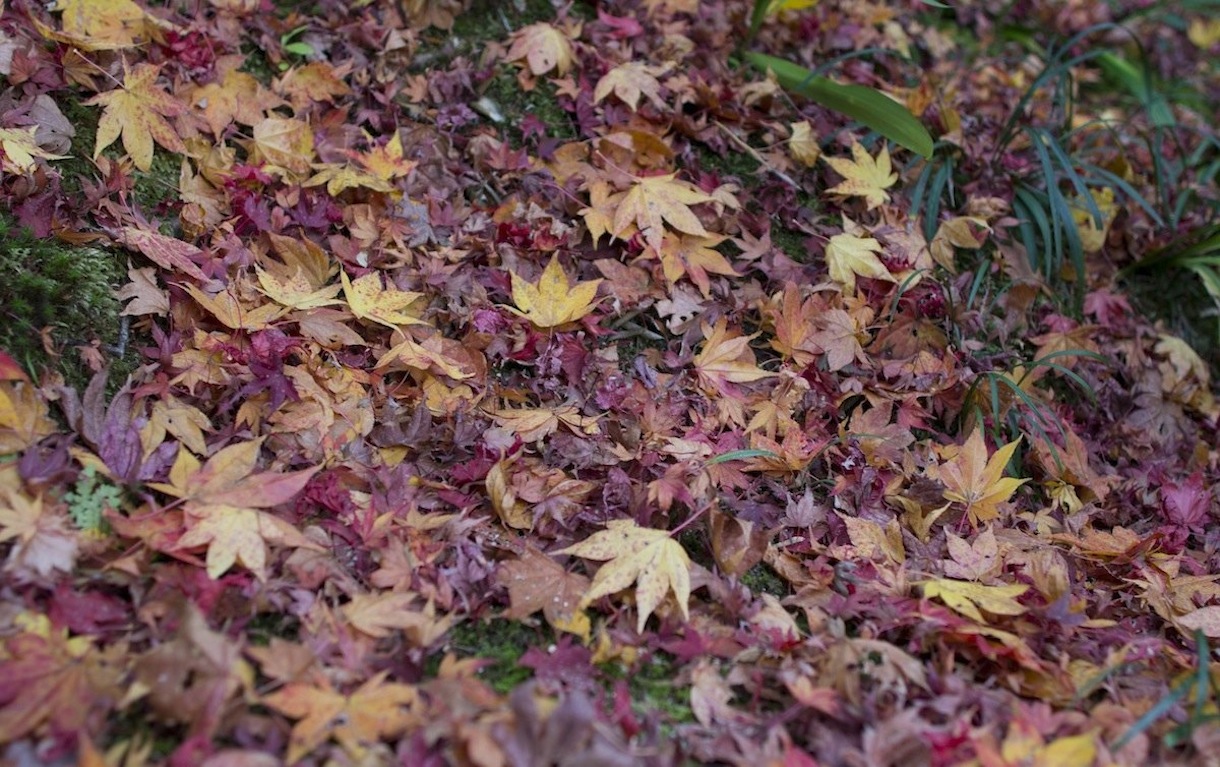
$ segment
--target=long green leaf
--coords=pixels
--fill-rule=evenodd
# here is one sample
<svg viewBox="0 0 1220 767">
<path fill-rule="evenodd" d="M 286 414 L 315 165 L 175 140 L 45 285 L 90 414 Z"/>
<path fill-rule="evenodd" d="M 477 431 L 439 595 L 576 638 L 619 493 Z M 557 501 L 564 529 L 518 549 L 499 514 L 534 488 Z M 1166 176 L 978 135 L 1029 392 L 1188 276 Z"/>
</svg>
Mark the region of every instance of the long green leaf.
<svg viewBox="0 0 1220 767">
<path fill-rule="evenodd" d="M 853 119 L 900 145 L 928 158 L 933 154 L 933 141 L 927 130 L 910 111 L 878 90 L 858 85 L 845 85 L 817 75 L 805 68 L 788 60 L 749 51 L 745 57 L 757 67 L 774 71 L 781 85 L 789 91 L 804 96 Z"/>
</svg>

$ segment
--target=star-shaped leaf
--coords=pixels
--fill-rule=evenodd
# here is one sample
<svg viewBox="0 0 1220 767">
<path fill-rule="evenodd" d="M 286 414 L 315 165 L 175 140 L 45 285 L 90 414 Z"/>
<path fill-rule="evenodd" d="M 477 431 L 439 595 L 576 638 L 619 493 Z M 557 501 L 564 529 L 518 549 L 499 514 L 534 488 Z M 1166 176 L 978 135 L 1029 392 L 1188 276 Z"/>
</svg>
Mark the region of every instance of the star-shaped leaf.
<svg viewBox="0 0 1220 767">
<path fill-rule="evenodd" d="M 638 227 L 648 245 L 657 251 L 661 247 L 667 222 L 671 228 L 687 234 L 707 237 L 708 233 L 698 218 L 690 209 L 690 205 L 714 201 L 713 197 L 703 192 L 688 182 L 677 180 L 676 174 L 636 178 L 635 183 L 620 202 L 613 221 L 613 235 L 622 238 L 631 227 Z"/>
<path fill-rule="evenodd" d="M 648 618 L 672 590 L 684 619 L 689 620 L 688 604 L 690 593 L 690 559 L 682 546 L 665 531 L 640 527 L 632 520 L 613 520 L 607 523 L 607 529 L 594 534 L 584 541 L 556 552 L 607 562 L 598 571 L 579 605 L 583 609 L 600 597 L 613 594 L 636 584 L 637 630 L 642 633 Z"/>
<path fill-rule="evenodd" d="M 980 610 L 996 615 L 1005 615 L 1014 616 L 1023 614 L 1028 609 L 1014 599 L 1023 594 L 1030 588 L 1025 584 L 1015 584 L 991 586 L 946 578 L 923 582 L 922 587 L 925 598 L 938 598 L 955 611 L 980 623 L 987 623 Z"/>
<path fill-rule="evenodd" d="M 651 66 L 642 62 L 632 61 L 620 65 L 606 73 L 598 82 L 594 91 L 594 103 L 598 103 L 612 93 L 633 111 L 637 109 L 641 95 L 645 95 L 657 109 L 663 110 L 666 105 L 660 94 L 660 84 L 657 77 L 666 73 L 671 66 Z"/>
<path fill-rule="evenodd" d="M 392 285 L 388 288 L 382 286 L 382 278 L 378 273 L 372 272 L 354 280 L 350 279 L 344 271 L 340 273 L 345 296 L 352 313 L 357 317 L 381 324 L 393 329 L 410 324 L 428 324 L 417 316 L 403 311 L 424 297 L 422 293 L 401 291 Z"/>
<path fill-rule="evenodd" d="M 935 471 L 936 477 L 945 485 L 944 496 L 946 501 L 962 503 L 973 524 L 998 518 L 1000 504 L 1006 502 L 1017 488 L 1029 480 L 1003 477 L 1004 470 L 1021 439 L 1004 445 L 988 458 L 986 445 L 981 430 L 976 429 L 952 459 L 940 465 Z"/>
<path fill-rule="evenodd" d="M 573 65 L 573 52 L 570 39 L 560 30 L 548 23 L 540 22 L 521 28 L 514 35 L 514 42 L 506 57 L 506 61 L 518 61 L 525 60 L 532 74 L 538 76 L 548 74 L 554 69 L 559 76 L 565 75 Z"/>
<path fill-rule="evenodd" d="M 898 177 L 892 170 L 888 147 L 883 146 L 875 160 L 858 142 L 854 142 L 852 148 L 852 160 L 824 156 L 825 161 L 838 173 L 846 179 L 836 186 L 828 189 L 826 193 L 847 196 L 860 196 L 865 198 L 869 209 L 877 207 L 889 200 L 889 194 L 883 190 L 895 184 Z"/>
<path fill-rule="evenodd" d="M 43 150 L 38 144 L 35 137 L 37 129 L 34 125 L 23 128 L 0 128 L 0 169 L 6 172 L 25 174 L 31 172 L 36 166 L 35 158 L 52 159 L 65 159 L 66 155 L 58 155 Z"/>
<path fill-rule="evenodd" d="M 857 276 L 892 281 L 896 280 L 876 255 L 881 251 L 881 245 L 876 239 L 845 234 L 839 234 L 830 238 L 825 250 L 825 256 L 830 276 L 834 280 L 842 285 L 850 292 L 854 292 Z"/>
<path fill-rule="evenodd" d="M 419 701 L 418 693 L 412 686 L 385 682 L 388 672 L 383 671 L 371 677 L 350 695 L 344 695 L 327 685 L 319 686 L 301 683 L 291 683 L 262 699 L 267 706 L 298 721 L 293 727 L 285 763 L 294 764 L 331 738 L 340 743 L 355 761 L 362 761 L 368 747 L 384 738 L 398 735 L 419 722 L 418 715 L 411 711 Z"/>
<path fill-rule="evenodd" d="M 147 64 L 139 64 L 127 72 L 122 87 L 98 95 L 83 103 L 90 105 L 103 105 L 105 109 L 98 125 L 94 155 L 95 160 L 104 149 L 121 136 L 123 145 L 137 168 L 146 171 L 150 169 L 154 150 L 154 142 L 172 152 L 185 153 L 186 149 L 178 134 L 165 118 L 181 115 L 185 110 L 185 105 L 156 85 L 159 67 Z"/>
<path fill-rule="evenodd" d="M 541 329 L 557 327 L 576 321 L 590 313 L 595 305 L 594 298 L 602 279 L 580 282 L 572 286 L 557 257 L 553 256 L 536 284 L 528 282 L 515 273 L 510 271 L 513 299 L 517 309 L 509 308 Z"/>
</svg>

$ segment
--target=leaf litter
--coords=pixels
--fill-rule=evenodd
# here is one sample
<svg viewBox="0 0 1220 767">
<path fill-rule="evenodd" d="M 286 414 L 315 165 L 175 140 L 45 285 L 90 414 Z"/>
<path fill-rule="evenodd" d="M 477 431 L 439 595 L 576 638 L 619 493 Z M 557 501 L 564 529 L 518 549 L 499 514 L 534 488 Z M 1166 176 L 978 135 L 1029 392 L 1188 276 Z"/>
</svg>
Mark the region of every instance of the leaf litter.
<svg viewBox="0 0 1220 767">
<path fill-rule="evenodd" d="M 1217 410 L 1209 368 L 1190 346 L 1131 310 L 1113 268 L 1173 237 L 1126 194 L 1081 188 L 1054 221 L 1073 227 L 1087 266 L 1067 292 L 1027 264 L 1022 221 L 1013 205 L 1041 148 L 1006 139 L 1003 127 L 1030 74 L 987 56 L 998 9 L 986 5 L 933 24 L 925 8 L 784 2 L 760 5 L 758 47 L 786 57 L 870 48 L 900 54 L 845 61 L 834 76 L 883 88 L 931 128 L 961 171 L 929 206 L 924 162 L 816 105 L 787 97 L 767 74 L 731 67 L 750 18 L 743 4 L 674 0 L 567 7 L 506 29 L 474 50 L 428 51 L 466 11 L 454 2 L 319 4 L 271 13 L 253 5 L 70 1 L 1 7 L 0 193 L 19 224 L 73 242 L 107 240 L 133 262 L 119 296 L 143 346 L 143 366 L 108 389 L 104 370 L 83 393 L 0 352 L 0 739 L 6 760 L 92 764 L 727 764 L 1054 765 L 1206 763 L 1216 741 L 1217 670 L 1206 649 L 1220 635 Z M 1152 198 L 1150 159 L 1120 142 L 1091 145 L 1090 120 L 1122 114 L 1117 134 L 1147 118 L 1130 107 L 1080 99 L 1075 125 L 1106 173 Z M 512 649 L 529 678 L 505 694 L 487 679 L 488 652 L 453 641 L 511 624 L 539 641 Z M 486 122 L 488 85 L 503 76 L 523 93 L 548 94 L 569 124 L 554 126 L 529 113 Z M 1202 18 L 1170 28 L 1159 66 L 1217 84 L 1194 65 L 1212 45 Z M 65 144 L 69 106 L 97 121 L 93 145 Z M 164 204 L 142 210 L 133 195 L 168 160 Z M 1052 121 L 1058 101 L 1044 88 L 1024 103 L 1024 121 Z M 1037 7 L 1046 24 L 1069 37 L 1090 20 Z M 660 667 L 664 701 L 637 682 Z M 53 351 L 75 342 L 46 327 L 41 343 Z M 1176 137 L 1196 149 L 1207 127 Z"/>
</svg>

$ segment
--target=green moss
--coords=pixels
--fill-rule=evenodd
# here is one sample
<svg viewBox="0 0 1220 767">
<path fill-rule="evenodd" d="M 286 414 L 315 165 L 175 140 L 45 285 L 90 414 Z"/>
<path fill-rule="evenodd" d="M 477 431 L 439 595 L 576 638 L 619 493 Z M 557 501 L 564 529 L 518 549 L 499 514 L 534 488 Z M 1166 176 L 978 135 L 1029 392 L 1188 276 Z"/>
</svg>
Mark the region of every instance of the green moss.
<svg viewBox="0 0 1220 767">
<path fill-rule="evenodd" d="M 61 185 L 67 199 L 80 199 L 82 190 L 81 179 L 92 179 L 98 176 L 91 158 L 96 141 L 97 127 L 101 112 L 99 107 L 84 106 L 74 95 L 56 101 L 66 119 L 76 128 L 68 158 L 61 161 L 55 161 L 52 166 L 61 176 Z"/>
<path fill-rule="evenodd" d="M 118 338 L 120 303 L 112 293 L 124 279 L 124 273 L 117 259 L 108 251 L 91 247 L 72 247 L 51 239 L 39 239 L 16 226 L 12 219 L 0 214 L 0 272 L 7 276 L 0 283 L 0 305 L 4 320 L 0 324 L 0 345 L 36 377 L 52 363 L 43 348 L 40 332 L 45 326 L 51 328 L 51 336 L 60 349 L 99 341 L 104 344 L 113 344 Z M 58 367 L 70 384 L 83 386 L 91 375 L 74 351 L 69 351 L 59 360 Z"/>
<path fill-rule="evenodd" d="M 514 145 L 519 146 L 520 132 L 518 127 L 525 116 L 534 115 L 546 125 L 550 136 L 563 140 L 577 139 L 577 129 L 568 113 L 558 104 L 555 86 L 545 79 L 540 79 L 532 91 L 524 91 L 516 80 L 516 67 L 502 66 L 484 86 L 483 97 L 495 105 L 503 118 L 499 125 L 504 127 L 513 126 Z"/>
<path fill-rule="evenodd" d="M 520 622 L 502 619 L 492 619 L 485 621 L 469 621 L 456 626 L 449 635 L 445 648 L 461 657 L 479 658 L 490 662 L 481 670 L 480 675 L 486 683 L 498 692 L 505 694 L 532 677 L 533 671 L 518 664 L 519 659 L 530 647 L 550 645 L 554 640 L 553 633 L 546 627 L 531 627 Z M 439 654 L 432 662 L 439 664 Z"/>
<path fill-rule="evenodd" d="M 749 588 L 754 594 L 767 593 L 777 597 L 784 597 L 790 593 L 786 583 L 772 568 L 765 564 L 759 563 L 742 575 L 740 579 L 741 583 Z"/>
<path fill-rule="evenodd" d="M 677 725 L 695 722 L 690 703 L 690 696 L 686 685 L 678 683 L 681 667 L 670 654 L 658 651 L 650 654 L 628 669 L 620 667 L 608 671 L 607 676 L 612 680 L 626 680 L 635 712 L 642 715 L 654 712 L 660 714 L 666 731 Z"/>
</svg>

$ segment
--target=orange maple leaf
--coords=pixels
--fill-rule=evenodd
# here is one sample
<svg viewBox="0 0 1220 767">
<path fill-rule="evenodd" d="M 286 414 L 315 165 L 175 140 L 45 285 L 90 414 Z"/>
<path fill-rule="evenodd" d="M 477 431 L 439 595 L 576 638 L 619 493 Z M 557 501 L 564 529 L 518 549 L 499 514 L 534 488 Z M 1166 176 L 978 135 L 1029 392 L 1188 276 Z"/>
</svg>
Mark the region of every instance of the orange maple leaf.
<svg viewBox="0 0 1220 767">
<path fill-rule="evenodd" d="M 935 475 L 945 486 L 943 496 L 946 501 L 963 503 L 973 525 L 999 517 L 999 506 L 1007 501 L 1019 486 L 1029 480 L 1003 477 L 1004 469 L 1020 442 L 1020 438 L 1001 447 L 989 459 L 982 431 L 977 428 L 957 451 L 955 456 L 935 469 Z"/>
<path fill-rule="evenodd" d="M 711 201 L 715 199 L 688 182 L 677 180 L 677 173 L 658 176 L 636 177 L 634 185 L 621 199 L 614 218 L 612 234 L 616 237 L 625 237 L 632 227 L 638 227 L 648 245 L 657 251 L 661 248 L 665 232 L 665 222 L 674 229 L 687 234 L 705 237 L 709 234 L 688 206 Z"/>
<path fill-rule="evenodd" d="M 123 145 L 137 168 L 143 171 L 150 170 L 155 143 L 172 152 L 184 154 L 186 149 L 178 134 L 165 118 L 179 116 L 186 111 L 186 106 L 155 84 L 161 67 L 141 63 L 126 72 L 123 86 L 96 96 L 82 103 L 89 105 L 103 105 L 105 109 L 98 125 L 94 154 L 94 159 L 121 135 Z"/>
<path fill-rule="evenodd" d="M 706 236 L 684 235 L 665 237 L 659 250 L 648 249 L 647 253 L 654 254 L 660 261 L 665 278 L 671 286 L 684 276 L 688 276 L 705 298 L 710 297 L 710 281 L 708 273 L 730 276 L 739 276 L 725 256 L 713 249 L 727 238 L 722 235 L 711 234 Z"/>
<path fill-rule="evenodd" d="M 713 329 L 705 323 L 702 327 L 706 342 L 694 361 L 695 370 L 704 389 L 711 393 L 730 394 L 734 391 L 731 384 L 749 382 L 776 375 L 757 367 L 753 350 L 747 345 L 757 334 L 743 336 L 729 333 L 726 319 L 721 318 Z"/>
<path fill-rule="evenodd" d="M 350 695 L 344 695 L 326 684 L 319 686 L 301 683 L 291 683 L 262 699 L 266 705 L 298 721 L 293 727 L 285 763 L 294 764 L 331 738 L 340 743 L 354 761 L 362 761 L 368 747 L 384 738 L 397 736 L 420 721 L 413 709 L 419 700 L 418 692 L 409 685 L 385 682 L 388 672 L 383 671 L 370 678 Z"/>
</svg>

